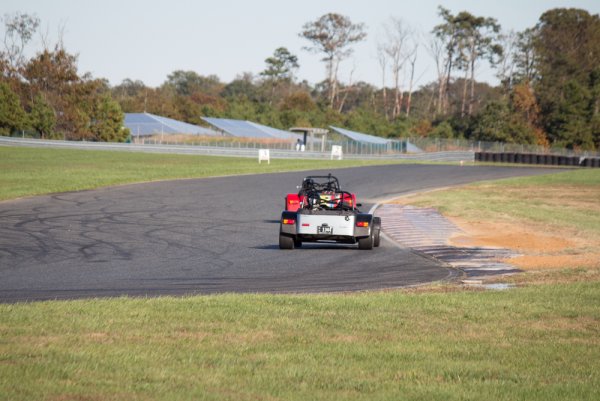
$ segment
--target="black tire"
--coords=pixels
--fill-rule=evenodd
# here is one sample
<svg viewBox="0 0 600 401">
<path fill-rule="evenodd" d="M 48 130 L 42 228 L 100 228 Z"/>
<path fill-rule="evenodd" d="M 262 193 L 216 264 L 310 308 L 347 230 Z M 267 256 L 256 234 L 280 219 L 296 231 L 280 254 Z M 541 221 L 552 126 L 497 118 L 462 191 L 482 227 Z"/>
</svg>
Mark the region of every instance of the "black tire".
<svg viewBox="0 0 600 401">
<path fill-rule="evenodd" d="M 373 246 L 375 247 L 379 247 L 380 245 L 380 237 L 381 223 L 381 219 L 378 217 L 374 217 L 373 222 L 374 220 L 374 225 L 373 229 L 374 231 L 374 235 Z"/>
<path fill-rule="evenodd" d="M 302 246 L 302 241 L 299 239 L 295 239 L 294 242 L 294 247 L 297 248 L 301 248 Z"/>
<path fill-rule="evenodd" d="M 358 242 L 358 248 L 361 250 L 373 250 L 374 240 L 373 234 L 368 237 L 359 239 Z"/>
<path fill-rule="evenodd" d="M 294 249 L 294 239 L 280 234 L 279 239 L 279 248 L 282 249 Z"/>
<path fill-rule="evenodd" d="M 379 247 L 380 245 L 380 230 L 378 226 L 374 233 L 373 240 L 373 246 L 375 247 Z"/>
</svg>

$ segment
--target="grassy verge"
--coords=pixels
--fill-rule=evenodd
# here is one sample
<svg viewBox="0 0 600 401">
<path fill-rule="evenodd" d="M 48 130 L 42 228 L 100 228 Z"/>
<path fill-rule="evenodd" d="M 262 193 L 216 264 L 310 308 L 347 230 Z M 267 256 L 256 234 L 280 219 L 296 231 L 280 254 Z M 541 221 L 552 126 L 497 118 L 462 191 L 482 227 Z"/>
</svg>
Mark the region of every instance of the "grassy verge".
<svg viewBox="0 0 600 401">
<path fill-rule="evenodd" d="M 275 159 L 269 164 L 263 163 L 259 165 L 255 158 L 239 158 L 208 156 L 153 154 L 100 151 L 25 148 L 0 146 L 0 200 L 51 193 L 98 188 L 104 186 L 169 179 L 202 177 L 315 169 L 325 169 L 394 163 L 394 161 L 371 161 L 349 160 L 338 161 L 322 160 L 291 160 Z"/>
<path fill-rule="evenodd" d="M 396 292 L 344 295 L 290 296 L 260 295 L 228 295 L 182 298 L 96 300 L 8 305 L 0 305 L 0 400 L 88 400 L 123 399 L 154 400 L 339 399 L 440 400 L 597 400 L 600 396 L 600 282 L 590 282 L 534 286 L 503 292 L 446 292 L 408 293 Z"/>
</svg>

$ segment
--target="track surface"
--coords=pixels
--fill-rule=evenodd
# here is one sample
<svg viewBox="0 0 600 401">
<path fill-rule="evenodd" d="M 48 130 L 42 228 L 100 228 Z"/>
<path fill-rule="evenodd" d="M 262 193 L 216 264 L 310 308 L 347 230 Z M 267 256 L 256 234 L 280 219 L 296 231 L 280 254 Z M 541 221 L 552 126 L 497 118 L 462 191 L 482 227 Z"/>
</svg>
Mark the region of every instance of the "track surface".
<svg viewBox="0 0 600 401">
<path fill-rule="evenodd" d="M 452 277 L 453 271 L 387 241 L 374 251 L 359 251 L 355 246 L 307 244 L 301 249 L 281 252 L 277 246 L 280 215 L 286 193 L 293 192 L 306 174 L 326 174 L 330 171 L 314 171 L 149 183 L 38 197 L 0 203 L 0 302 L 116 296 L 122 295 L 143 296 L 201 294 L 221 292 L 319 292 L 375 289 L 413 285 Z M 520 168 L 396 165 L 335 170 L 343 189 L 356 192 L 359 200 L 369 203 L 403 193 L 488 179 L 546 173 L 550 170 Z"/>
</svg>

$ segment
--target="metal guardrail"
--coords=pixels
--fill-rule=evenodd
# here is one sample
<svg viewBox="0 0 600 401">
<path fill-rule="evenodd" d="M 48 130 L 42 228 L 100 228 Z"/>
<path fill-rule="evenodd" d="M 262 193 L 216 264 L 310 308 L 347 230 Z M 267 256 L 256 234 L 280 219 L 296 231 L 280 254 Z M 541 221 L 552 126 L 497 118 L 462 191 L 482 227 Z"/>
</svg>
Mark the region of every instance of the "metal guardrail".
<svg viewBox="0 0 600 401">
<path fill-rule="evenodd" d="M 0 136 L 0 145 L 9 146 L 63 148 L 93 150 L 106 150 L 136 152 L 204 155 L 258 158 L 258 149 L 250 148 L 237 148 L 212 146 L 149 144 L 119 143 L 90 142 L 80 141 L 48 140 L 7 137 Z M 343 154 L 344 159 L 363 160 L 405 160 L 439 162 L 473 162 L 476 154 L 472 151 L 445 151 L 443 152 L 436 152 L 412 154 L 397 153 L 383 154 Z M 304 159 L 331 159 L 331 152 L 304 152 L 270 149 L 271 158 Z"/>
</svg>

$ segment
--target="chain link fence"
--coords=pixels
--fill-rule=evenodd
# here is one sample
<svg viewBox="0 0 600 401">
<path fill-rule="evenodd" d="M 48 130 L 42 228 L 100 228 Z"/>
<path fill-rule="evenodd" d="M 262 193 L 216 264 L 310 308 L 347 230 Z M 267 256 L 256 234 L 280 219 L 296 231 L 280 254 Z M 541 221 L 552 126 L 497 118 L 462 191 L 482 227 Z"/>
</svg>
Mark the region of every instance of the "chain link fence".
<svg viewBox="0 0 600 401">
<path fill-rule="evenodd" d="M 386 156 L 397 154 L 407 154 L 460 151 L 483 152 L 545 154 L 564 156 L 599 157 L 600 152 L 532 145 L 513 144 L 497 142 L 472 141 L 461 139 L 429 138 L 414 137 L 410 138 L 391 139 L 385 144 L 379 144 L 360 142 L 349 140 L 316 140 L 312 144 L 309 139 L 304 151 L 313 152 L 331 153 L 332 146 L 341 146 L 345 155 Z M 134 142 L 138 144 L 166 145 L 183 145 L 239 149 L 268 149 L 272 150 L 293 151 L 297 150 L 297 142 L 284 140 L 226 137 L 204 137 L 185 135 L 157 135 L 149 137 L 136 138 Z"/>
</svg>

